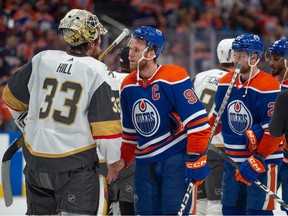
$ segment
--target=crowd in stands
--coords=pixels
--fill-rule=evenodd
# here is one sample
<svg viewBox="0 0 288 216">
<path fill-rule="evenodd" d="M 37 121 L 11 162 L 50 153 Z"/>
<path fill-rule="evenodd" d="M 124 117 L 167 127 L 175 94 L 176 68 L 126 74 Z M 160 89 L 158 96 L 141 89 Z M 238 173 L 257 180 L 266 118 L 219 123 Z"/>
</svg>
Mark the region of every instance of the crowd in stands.
<svg viewBox="0 0 288 216">
<path fill-rule="evenodd" d="M 257 34 L 264 37 L 266 36 L 270 37 L 272 41 L 282 38 L 286 38 L 288 34 L 288 0 L 104 0 L 111 5 L 115 4 L 114 12 L 118 10 L 117 5 L 124 4 L 128 4 L 131 13 L 127 13 L 123 12 L 122 16 L 131 15 L 131 23 L 122 23 L 132 28 L 135 26 L 144 25 L 157 27 L 164 31 L 172 30 L 178 33 L 213 29 L 220 32 L 228 37 L 231 35 L 239 34 L 243 32 Z M 31 57 L 42 50 L 51 49 L 66 49 L 66 44 L 63 40 L 63 37 L 59 35 L 58 24 L 60 20 L 69 9 L 74 8 L 80 8 L 88 10 L 96 14 L 101 14 L 101 0 L 88 0 L 84 1 L 76 0 L 8 0 L 4 1 L 0 1 L 1 14 L 0 15 L 0 87 L 4 85 L 11 74 L 15 72 L 19 67 L 31 59 Z M 11 118 L 0 97 L 0 130 L 17 130 L 11 123 Z M 186 48 L 180 43 L 176 43 L 169 51 L 179 52 L 178 46 L 183 50 Z M 113 17 L 114 13 L 112 9 L 108 15 L 117 20 L 117 17 Z"/>
</svg>

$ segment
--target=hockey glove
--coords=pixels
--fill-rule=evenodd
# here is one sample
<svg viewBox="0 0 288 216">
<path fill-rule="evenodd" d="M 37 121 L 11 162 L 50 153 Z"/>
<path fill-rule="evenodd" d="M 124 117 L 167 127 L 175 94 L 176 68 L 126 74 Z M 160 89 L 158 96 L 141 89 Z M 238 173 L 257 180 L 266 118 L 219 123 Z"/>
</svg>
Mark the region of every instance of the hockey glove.
<svg viewBox="0 0 288 216">
<path fill-rule="evenodd" d="M 254 182 L 258 177 L 260 173 L 262 173 L 266 172 L 267 168 L 266 162 L 265 161 L 262 156 L 258 155 L 259 154 L 255 154 L 251 156 L 245 161 L 240 165 L 239 170 L 236 170 L 235 176 L 237 181 L 243 182 L 249 186 L 251 186 L 252 182 Z"/>
<path fill-rule="evenodd" d="M 254 124 L 250 129 L 246 130 L 244 135 L 245 137 L 246 144 L 249 151 L 252 153 L 256 150 L 257 150 L 259 144 L 263 136 L 264 132 L 264 131 L 261 125 L 259 124 Z"/>
<path fill-rule="evenodd" d="M 208 175 L 210 171 L 210 167 L 208 166 L 207 159 L 207 155 L 205 154 L 201 154 L 197 156 L 193 155 L 189 155 L 187 154 L 184 159 L 185 159 L 185 165 L 186 165 L 184 174 L 186 179 L 186 183 L 189 183 L 191 179 L 194 183 L 196 185 L 200 185 Z"/>
<path fill-rule="evenodd" d="M 26 125 L 28 110 L 24 112 L 23 112 L 19 115 L 17 119 L 14 119 L 15 122 L 19 129 L 23 132 Z"/>
<path fill-rule="evenodd" d="M 179 116 L 176 112 L 172 112 L 168 114 L 169 121 L 170 123 L 170 128 L 171 126 L 170 132 L 172 136 L 175 135 L 177 135 L 183 131 L 184 131 L 184 127 L 182 122 Z"/>
</svg>

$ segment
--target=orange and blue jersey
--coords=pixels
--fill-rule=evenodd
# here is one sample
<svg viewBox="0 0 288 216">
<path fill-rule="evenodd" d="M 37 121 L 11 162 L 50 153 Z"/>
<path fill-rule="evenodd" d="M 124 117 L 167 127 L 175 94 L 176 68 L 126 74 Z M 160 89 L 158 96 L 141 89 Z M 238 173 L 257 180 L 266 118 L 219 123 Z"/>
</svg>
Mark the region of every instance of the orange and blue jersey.
<svg viewBox="0 0 288 216">
<path fill-rule="evenodd" d="M 135 71 L 129 74 L 122 83 L 120 99 L 121 103 L 123 131 L 122 140 L 121 157 L 128 163 L 132 161 L 135 153 L 136 162 L 146 164 L 160 161 L 169 157 L 182 151 L 201 153 L 205 152 L 210 134 L 210 127 L 208 121 L 207 113 L 203 105 L 194 92 L 190 78 L 188 74 L 183 68 L 173 65 L 160 65 L 152 77 L 148 79 L 141 79 L 137 85 L 137 72 Z M 169 119 L 169 113 L 176 112 L 179 116 L 185 129 L 175 134 L 171 134 L 171 127 Z"/>
<path fill-rule="evenodd" d="M 241 163 L 253 154 L 247 148 L 244 135 L 246 130 L 250 128 L 255 124 L 260 124 L 265 131 L 263 137 L 260 142 L 258 147 L 257 152 L 265 157 L 267 163 L 274 163 L 278 164 L 281 163 L 283 155 L 283 146 L 282 139 L 274 138 L 271 136 L 268 130 L 268 124 L 271 118 L 274 108 L 275 101 L 277 96 L 280 91 L 280 84 L 270 75 L 263 71 L 259 71 L 255 75 L 251 77 L 249 85 L 248 82 L 241 83 L 239 75 L 236 80 L 225 110 L 222 115 L 222 132 L 224 140 L 226 154 L 236 162 Z M 214 115 L 216 116 L 220 108 L 222 102 L 232 78 L 234 72 L 230 72 L 221 78 L 215 98 L 215 106 Z"/>
<path fill-rule="evenodd" d="M 281 84 L 281 91 L 288 89 L 288 80 L 284 80 Z"/>
</svg>

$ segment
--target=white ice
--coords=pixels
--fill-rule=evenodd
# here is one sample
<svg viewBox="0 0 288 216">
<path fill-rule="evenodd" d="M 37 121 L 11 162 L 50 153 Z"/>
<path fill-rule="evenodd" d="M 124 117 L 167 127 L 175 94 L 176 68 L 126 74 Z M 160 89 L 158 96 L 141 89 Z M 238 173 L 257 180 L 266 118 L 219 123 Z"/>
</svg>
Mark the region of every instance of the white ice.
<svg viewBox="0 0 288 216">
<path fill-rule="evenodd" d="M 13 203 L 10 207 L 6 207 L 3 198 L 0 198 L 0 215 L 23 215 L 21 216 L 25 215 L 26 211 L 26 201 L 25 197 L 19 196 L 15 196 L 13 199 Z M 280 210 L 279 204 L 278 203 L 277 208 L 274 212 L 274 215 L 277 216 L 287 215 L 285 213 Z"/>
</svg>

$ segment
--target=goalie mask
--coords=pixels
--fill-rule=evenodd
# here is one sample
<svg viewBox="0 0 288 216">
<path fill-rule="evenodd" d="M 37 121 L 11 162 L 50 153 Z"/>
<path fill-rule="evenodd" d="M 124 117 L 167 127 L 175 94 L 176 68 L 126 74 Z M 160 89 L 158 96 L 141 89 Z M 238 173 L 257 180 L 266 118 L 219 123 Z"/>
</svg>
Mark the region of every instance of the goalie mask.
<svg viewBox="0 0 288 216">
<path fill-rule="evenodd" d="M 250 56 L 251 55 L 256 52 L 258 55 L 258 59 L 260 59 L 262 55 L 264 50 L 264 46 L 259 36 L 258 35 L 250 34 L 242 34 L 235 39 L 232 44 L 232 50 L 247 52 Z"/>
<path fill-rule="evenodd" d="M 147 26 L 142 26 L 138 28 L 133 32 L 132 37 L 137 37 L 143 39 L 147 41 L 147 44 L 148 50 L 152 49 L 153 47 L 157 48 L 155 50 L 156 59 L 163 51 L 165 46 L 165 38 L 163 32 L 155 28 Z"/>
<path fill-rule="evenodd" d="M 100 36 L 98 35 L 103 35 L 107 33 L 107 31 L 104 27 L 100 22 L 97 16 L 85 10 L 75 9 L 71 9 L 60 22 L 59 29 L 64 37 L 65 41 L 69 43 L 69 44 L 73 46 L 77 46 L 83 43 L 90 42 L 94 41 L 95 40 Z"/>
</svg>

